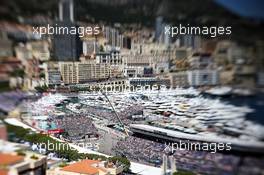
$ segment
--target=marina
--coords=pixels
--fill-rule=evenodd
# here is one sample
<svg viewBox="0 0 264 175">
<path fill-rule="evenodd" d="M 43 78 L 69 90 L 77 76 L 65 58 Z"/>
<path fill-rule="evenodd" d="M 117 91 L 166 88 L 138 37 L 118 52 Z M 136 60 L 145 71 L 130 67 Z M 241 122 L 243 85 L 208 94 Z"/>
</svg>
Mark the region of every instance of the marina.
<svg viewBox="0 0 264 175">
<path fill-rule="evenodd" d="M 264 138 L 262 125 L 249 120 L 245 117 L 255 110 L 247 106 L 236 106 L 222 100 L 203 97 L 198 90 L 192 89 L 170 89 L 168 90 L 145 91 L 133 92 L 113 93 L 109 93 L 108 96 L 114 108 L 124 124 L 129 129 L 136 124 L 140 124 L 151 127 L 155 127 L 168 130 L 170 132 L 186 134 L 191 136 L 211 137 L 217 138 L 214 140 L 229 140 L 238 141 L 236 144 L 247 142 L 261 142 Z M 65 129 L 58 122 L 58 118 L 69 115 L 83 115 L 91 120 L 91 122 L 97 126 L 107 127 L 111 125 L 113 130 L 122 131 L 119 125 L 119 122 L 114 115 L 111 107 L 105 98 L 99 93 L 79 93 L 68 97 L 62 94 L 48 94 L 37 101 L 26 104 L 26 108 L 34 109 L 24 117 L 24 120 L 34 123 L 48 121 L 49 125 L 48 129 Z"/>
</svg>

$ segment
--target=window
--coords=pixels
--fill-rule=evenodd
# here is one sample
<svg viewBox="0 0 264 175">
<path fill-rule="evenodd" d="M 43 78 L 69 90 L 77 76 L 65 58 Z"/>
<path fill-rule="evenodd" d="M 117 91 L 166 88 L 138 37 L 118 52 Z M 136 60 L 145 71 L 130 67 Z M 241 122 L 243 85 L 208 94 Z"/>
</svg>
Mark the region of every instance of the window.
<svg viewBox="0 0 264 175">
<path fill-rule="evenodd" d="M 202 81 L 208 81 L 208 75 L 206 74 L 205 73 L 202 77 Z"/>
</svg>

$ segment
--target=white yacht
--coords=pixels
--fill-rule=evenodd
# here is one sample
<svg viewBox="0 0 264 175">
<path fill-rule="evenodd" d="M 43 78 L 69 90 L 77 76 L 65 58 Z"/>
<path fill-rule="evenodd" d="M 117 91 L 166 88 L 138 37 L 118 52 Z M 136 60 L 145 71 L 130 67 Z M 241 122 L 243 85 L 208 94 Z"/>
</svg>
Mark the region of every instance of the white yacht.
<svg viewBox="0 0 264 175">
<path fill-rule="evenodd" d="M 216 96 L 228 96 L 232 94 L 232 88 L 230 87 L 214 87 L 216 88 L 212 88 L 210 89 L 205 91 L 205 93 Z"/>
</svg>

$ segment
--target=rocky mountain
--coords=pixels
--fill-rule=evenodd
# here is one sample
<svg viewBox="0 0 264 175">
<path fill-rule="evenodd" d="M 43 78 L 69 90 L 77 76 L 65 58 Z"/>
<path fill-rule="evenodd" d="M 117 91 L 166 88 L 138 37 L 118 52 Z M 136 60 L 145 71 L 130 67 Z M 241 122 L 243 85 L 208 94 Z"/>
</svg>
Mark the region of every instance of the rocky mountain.
<svg viewBox="0 0 264 175">
<path fill-rule="evenodd" d="M 75 19 L 79 21 L 92 22 L 97 22 L 114 23 L 118 22 L 123 24 L 125 23 L 129 24 L 134 23 L 149 27 L 153 27 L 157 16 L 163 16 L 168 23 L 176 25 L 180 23 L 187 23 L 191 25 L 224 26 L 232 26 L 233 30 L 233 38 L 241 40 L 245 39 L 240 36 L 246 36 L 252 40 L 262 38 L 264 38 L 264 35 L 262 31 L 263 26 L 263 22 L 250 19 L 243 18 L 231 12 L 212 0 L 74 0 L 75 8 Z M 2 0 L 0 3 L 0 18 L 17 21 L 21 17 L 31 17 L 35 15 L 44 15 L 51 19 L 55 19 L 58 14 L 58 0 Z"/>
</svg>

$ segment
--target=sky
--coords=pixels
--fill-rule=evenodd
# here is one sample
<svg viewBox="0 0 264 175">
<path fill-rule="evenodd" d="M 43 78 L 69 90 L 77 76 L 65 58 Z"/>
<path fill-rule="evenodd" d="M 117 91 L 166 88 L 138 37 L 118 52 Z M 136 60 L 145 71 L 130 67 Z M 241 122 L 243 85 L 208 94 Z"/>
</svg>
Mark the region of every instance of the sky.
<svg viewBox="0 0 264 175">
<path fill-rule="evenodd" d="M 261 18 L 263 21 L 264 19 L 264 0 L 214 0 L 217 2 L 221 4 L 229 9 L 234 12 L 240 15 L 248 17 Z"/>
</svg>

